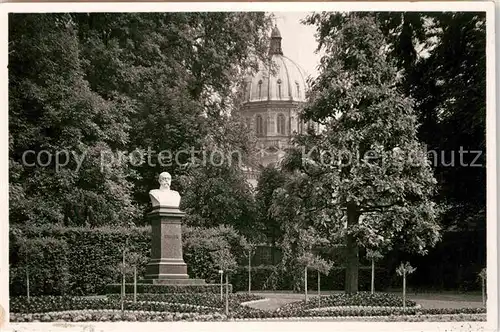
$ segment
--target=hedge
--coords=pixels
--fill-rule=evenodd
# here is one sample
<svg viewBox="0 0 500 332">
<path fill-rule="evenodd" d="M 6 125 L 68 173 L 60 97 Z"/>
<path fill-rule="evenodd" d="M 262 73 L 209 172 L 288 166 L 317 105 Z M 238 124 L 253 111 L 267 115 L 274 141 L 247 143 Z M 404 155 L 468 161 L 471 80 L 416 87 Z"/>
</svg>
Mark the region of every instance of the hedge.
<svg viewBox="0 0 500 332">
<path fill-rule="evenodd" d="M 66 242 L 52 237 L 43 237 L 30 240 L 18 241 L 17 253 L 23 257 L 17 261 L 21 264 L 14 265 L 12 263 L 9 271 L 11 282 L 11 294 L 27 294 L 27 285 L 26 281 L 29 276 L 30 291 L 30 295 L 50 294 L 59 295 L 63 295 L 68 287 L 70 280 L 70 275 L 68 269 L 68 246 Z"/>
<path fill-rule="evenodd" d="M 127 239 L 127 251 L 137 253 L 146 258 L 150 257 L 151 240 L 150 235 L 151 230 L 150 226 L 140 227 L 107 227 L 97 228 L 75 227 L 65 227 L 52 225 L 16 228 L 12 227 L 10 231 L 9 251 L 10 261 L 10 292 L 11 296 L 26 295 L 26 268 L 29 264 L 34 273 L 30 273 L 30 292 L 34 295 L 56 295 L 61 294 L 76 295 L 106 294 L 106 285 L 121 282 L 121 276 L 118 265 L 122 260 L 122 253 Z M 184 258 L 188 266 L 188 273 L 192 278 L 211 279 L 218 269 L 215 262 L 210 259 L 201 259 L 201 255 L 207 250 L 192 245 L 184 249 Z M 217 241 L 207 241 L 207 245 L 214 243 L 219 245 L 235 246 L 237 233 L 227 227 L 218 227 L 211 230 L 205 234 L 215 237 Z M 184 228 L 183 238 L 185 246 L 192 242 L 189 238 L 192 234 L 195 238 L 200 231 L 195 229 Z M 26 255 L 20 250 L 25 242 L 38 249 Z M 144 270 L 145 265 L 139 267 L 139 277 Z M 128 276 L 127 282 L 132 282 L 132 276 Z"/>
<path fill-rule="evenodd" d="M 137 284 L 137 293 L 144 294 L 158 294 L 181 293 L 207 293 L 220 294 L 220 284 L 189 285 L 181 285 L 183 284 L 175 285 L 149 284 Z M 106 286 L 106 294 L 119 294 L 121 291 L 121 284 L 110 284 Z M 125 287 L 126 293 L 133 293 L 133 284 L 127 283 Z M 229 284 L 229 292 L 232 293 L 232 286 L 233 285 Z M 223 290 L 225 293 L 225 283 L 223 286 Z"/>
<path fill-rule="evenodd" d="M 118 266 L 122 259 L 122 251 L 128 238 L 127 251 L 138 253 L 144 257 L 150 257 L 150 226 L 136 227 L 70 228 L 51 225 L 34 227 L 12 228 L 10 234 L 10 293 L 14 296 L 26 294 L 26 268 L 30 269 L 30 291 L 32 295 L 89 295 L 106 293 L 106 285 L 120 282 L 121 277 Z M 211 254 L 213 250 L 212 246 L 228 246 L 236 257 L 245 260 L 239 244 L 239 235 L 230 228 L 219 227 L 207 230 L 185 227 L 183 235 L 184 251 L 184 259 L 188 266 L 188 274 L 193 278 L 205 279 L 209 283 L 219 283 L 218 267 Z M 290 274 L 284 274 L 273 265 L 252 266 L 252 290 L 293 290 L 293 281 Z M 321 290 L 344 290 L 345 269 L 341 267 L 334 267 L 328 276 L 322 275 L 321 280 Z M 248 289 L 248 271 L 246 266 L 242 266 L 229 275 L 235 291 L 244 291 Z M 386 290 L 394 278 L 394 274 L 377 267 L 375 277 L 376 291 Z M 371 267 L 359 267 L 359 290 L 370 290 L 371 274 Z M 308 283 L 310 291 L 317 288 L 316 272 L 310 271 Z M 27 257 L 19 251 L 23 243 L 31 243 L 32 251 Z M 139 277 L 143 274 L 144 266 L 139 266 Z M 128 282 L 133 281 L 129 275 Z"/>
<path fill-rule="evenodd" d="M 293 281 L 291 276 L 287 275 L 281 275 L 276 266 L 268 265 L 262 265 L 251 267 L 252 290 L 293 290 Z M 343 290 L 345 283 L 345 268 L 341 267 L 333 267 L 328 275 L 321 275 L 321 290 L 327 291 L 330 290 Z M 248 266 L 241 266 L 231 277 L 231 282 L 234 286 L 235 291 L 243 291 L 248 290 Z M 390 285 L 391 279 L 391 275 L 386 269 L 375 267 L 375 289 L 379 291 L 387 289 Z M 358 273 L 359 291 L 369 291 L 371 287 L 371 267 L 367 267 L 361 266 Z M 309 271 L 308 276 L 308 290 L 317 290 L 317 273 L 314 271 Z"/>
</svg>

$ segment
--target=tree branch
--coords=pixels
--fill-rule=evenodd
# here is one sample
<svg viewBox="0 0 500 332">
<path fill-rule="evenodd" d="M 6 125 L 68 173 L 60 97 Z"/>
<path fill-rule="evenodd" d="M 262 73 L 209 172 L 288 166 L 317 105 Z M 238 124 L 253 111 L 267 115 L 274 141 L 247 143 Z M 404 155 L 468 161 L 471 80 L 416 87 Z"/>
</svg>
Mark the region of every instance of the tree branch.
<svg viewBox="0 0 500 332">
<path fill-rule="evenodd" d="M 382 212 L 386 209 L 400 204 L 401 202 L 402 201 L 397 201 L 390 204 L 383 205 L 369 206 L 365 208 L 361 208 L 360 207 L 359 212 L 363 213 L 368 212 Z"/>
</svg>

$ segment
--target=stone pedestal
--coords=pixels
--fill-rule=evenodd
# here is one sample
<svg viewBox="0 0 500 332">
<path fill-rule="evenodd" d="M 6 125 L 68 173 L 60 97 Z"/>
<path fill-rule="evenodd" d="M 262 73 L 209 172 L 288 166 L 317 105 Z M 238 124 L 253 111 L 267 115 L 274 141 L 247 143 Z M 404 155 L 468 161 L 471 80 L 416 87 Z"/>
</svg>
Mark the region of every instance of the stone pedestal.
<svg viewBox="0 0 500 332">
<path fill-rule="evenodd" d="M 145 282 L 155 284 L 204 284 L 205 280 L 195 279 L 189 279 L 187 272 L 187 266 L 183 259 L 181 220 L 185 213 L 176 208 L 166 207 L 156 207 L 149 215 L 152 227 L 151 237 L 152 237 L 151 257 L 149 262 L 146 267 Z"/>
</svg>

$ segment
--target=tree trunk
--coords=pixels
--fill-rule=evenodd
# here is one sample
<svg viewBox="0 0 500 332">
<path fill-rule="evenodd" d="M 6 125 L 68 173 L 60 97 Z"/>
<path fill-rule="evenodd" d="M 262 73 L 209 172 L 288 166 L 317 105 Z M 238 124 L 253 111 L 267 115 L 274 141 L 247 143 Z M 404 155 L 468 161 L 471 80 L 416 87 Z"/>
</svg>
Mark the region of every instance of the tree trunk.
<svg viewBox="0 0 500 332">
<path fill-rule="evenodd" d="M 407 275 L 403 274 L 403 311 L 405 311 L 406 307 L 406 276 Z"/>
<path fill-rule="evenodd" d="M 229 290 L 228 283 L 228 275 L 226 272 L 226 291 L 225 308 L 226 315 L 227 317 L 229 313 L 229 309 L 228 300 L 229 295 L 228 288 Z"/>
<path fill-rule="evenodd" d="M 321 308 L 321 301 L 320 284 L 320 273 L 318 270 L 317 274 L 318 282 L 318 308 Z"/>
<path fill-rule="evenodd" d="M 123 267 L 122 276 L 122 285 L 121 304 L 121 310 L 123 314 L 124 308 L 124 304 L 126 291 L 125 290 L 126 285 L 125 274 L 125 249 L 123 252 L 122 259 Z"/>
<path fill-rule="evenodd" d="M 375 269 L 374 258 L 372 258 L 371 263 L 371 294 L 374 294 L 375 290 L 375 284 L 374 286 L 375 278 Z"/>
<path fill-rule="evenodd" d="M 346 268 L 345 289 L 346 293 L 356 293 L 358 290 L 358 280 L 359 258 L 359 250 L 358 245 L 354 236 L 352 235 L 347 235 L 346 248 Z M 349 229 L 358 224 L 359 218 L 359 214 L 356 209 L 356 207 L 351 205 L 347 209 L 347 228 Z"/>
<path fill-rule="evenodd" d="M 223 273 L 221 273 L 220 276 L 220 297 L 222 303 L 223 300 Z"/>
<path fill-rule="evenodd" d="M 486 305 L 486 297 L 485 282 L 485 278 L 481 278 L 482 282 L 482 299 L 483 305 Z"/>
<path fill-rule="evenodd" d="M 135 304 L 136 303 L 137 297 L 137 268 L 138 267 L 134 266 L 134 296 L 133 300 Z"/>
<path fill-rule="evenodd" d="M 29 271 L 27 267 L 26 270 L 26 275 L 27 297 L 28 302 L 30 302 L 30 288 L 29 275 Z"/>
<path fill-rule="evenodd" d="M 251 253 L 249 250 L 248 270 L 248 294 L 251 294 Z"/>
<path fill-rule="evenodd" d="M 307 276 L 307 267 L 305 267 L 304 273 L 305 277 L 304 284 L 305 298 L 305 302 L 308 302 L 308 293 Z"/>
</svg>

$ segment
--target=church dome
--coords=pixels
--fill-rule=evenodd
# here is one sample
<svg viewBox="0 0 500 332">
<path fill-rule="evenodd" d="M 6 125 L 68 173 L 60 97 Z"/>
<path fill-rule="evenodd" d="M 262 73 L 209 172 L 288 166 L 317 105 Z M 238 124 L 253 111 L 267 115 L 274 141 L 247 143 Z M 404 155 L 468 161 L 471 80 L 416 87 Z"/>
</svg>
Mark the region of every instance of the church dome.
<svg viewBox="0 0 500 332">
<path fill-rule="evenodd" d="M 288 101 L 305 102 L 306 84 L 306 76 L 305 72 L 299 65 L 289 58 L 283 55 L 281 47 L 281 34 L 276 26 L 272 29 L 271 42 L 269 53 L 269 63 L 260 63 L 258 72 L 251 76 L 246 78 L 245 83 L 245 89 L 244 102 L 279 101 Z"/>
</svg>

